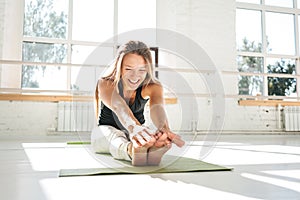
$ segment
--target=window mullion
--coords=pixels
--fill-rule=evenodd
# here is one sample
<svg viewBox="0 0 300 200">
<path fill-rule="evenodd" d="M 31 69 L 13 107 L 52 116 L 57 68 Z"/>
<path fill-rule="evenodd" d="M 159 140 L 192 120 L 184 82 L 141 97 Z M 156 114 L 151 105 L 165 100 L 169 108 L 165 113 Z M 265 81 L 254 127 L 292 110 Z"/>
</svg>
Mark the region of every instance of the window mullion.
<svg viewBox="0 0 300 200">
<path fill-rule="evenodd" d="M 114 21 L 113 30 L 114 28 L 113 32 L 114 36 L 113 34 L 113 41 L 114 53 L 113 51 L 114 56 L 115 56 L 117 52 L 117 48 L 116 48 L 118 44 L 118 22 L 119 24 L 118 19 L 118 9 L 119 11 L 118 6 L 119 8 L 118 4 L 118 0 L 114 0 Z"/>
<path fill-rule="evenodd" d="M 296 57 L 297 57 L 295 62 L 296 66 L 296 75 L 299 75 L 300 73 L 300 62 L 299 57 L 300 59 L 299 40 L 299 12 L 296 12 L 294 16 L 295 22 L 295 35 Z M 300 95 L 300 77 L 297 76 L 296 79 L 296 89 L 297 97 L 299 97 Z M 298 6 L 297 4 L 297 0 L 294 0 L 294 7 L 297 11 Z"/>
<path fill-rule="evenodd" d="M 266 27 L 266 12 L 264 8 L 263 7 L 261 11 L 262 23 L 262 34 L 263 46 L 262 50 L 263 60 L 263 73 L 267 73 L 266 59 L 267 55 L 267 46 L 268 40 L 267 42 Z M 263 85 L 264 83 L 263 92 L 263 96 L 268 96 L 268 78 L 265 74 L 263 77 Z M 264 5 L 264 0 L 262 0 L 262 4 Z"/>
<path fill-rule="evenodd" d="M 295 41 L 295 54 L 298 58 L 299 54 L 299 28 L 298 15 L 296 14 L 294 14 L 294 25 Z"/>
<path fill-rule="evenodd" d="M 68 31 L 67 38 L 68 52 L 67 59 L 68 63 L 71 63 L 71 54 L 72 48 L 71 50 L 72 40 L 72 34 L 73 18 L 73 0 L 69 0 L 68 18 Z"/>
<path fill-rule="evenodd" d="M 26 1 L 22 0 L 20 4 L 21 7 L 19 8 L 21 12 L 19 18 L 21 20 L 20 23 L 21 26 L 19 38 L 19 42 L 20 46 L 19 51 L 17 55 L 19 55 L 20 60 L 22 60 L 23 43 L 24 33 L 23 35 L 24 29 L 24 22 L 25 2 Z M 23 65 L 19 65 L 19 69 L 20 77 L 18 87 L 19 88 L 22 90 L 22 77 Z"/>
<path fill-rule="evenodd" d="M 72 39 L 73 21 L 73 0 L 69 0 L 68 18 L 68 27 L 67 44 L 67 63 L 71 63 L 72 51 Z M 68 88 L 66 89 L 70 89 L 71 85 L 71 68 L 69 65 L 67 68 L 67 86 Z"/>
<path fill-rule="evenodd" d="M 297 61 L 295 62 L 296 66 L 296 76 L 297 74 L 296 83 L 296 89 L 297 97 L 300 97 L 300 76 L 299 78 L 300 72 L 300 60 L 299 58 L 295 60 Z"/>
</svg>

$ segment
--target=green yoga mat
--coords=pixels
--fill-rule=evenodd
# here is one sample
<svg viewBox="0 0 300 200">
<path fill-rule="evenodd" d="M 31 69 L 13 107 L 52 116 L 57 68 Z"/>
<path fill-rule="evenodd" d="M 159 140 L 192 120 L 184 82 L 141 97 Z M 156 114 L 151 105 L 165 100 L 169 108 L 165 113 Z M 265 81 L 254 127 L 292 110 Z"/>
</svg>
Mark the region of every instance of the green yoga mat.
<svg viewBox="0 0 300 200">
<path fill-rule="evenodd" d="M 194 172 L 217 171 L 229 171 L 233 169 L 205 162 L 195 159 L 183 157 L 178 158 L 174 156 L 169 155 L 165 155 L 162 161 L 160 166 L 149 166 L 137 167 L 131 166 L 130 162 L 117 160 L 112 161 L 117 163 L 116 167 L 107 167 L 103 166 L 102 168 L 93 168 L 71 169 L 61 169 L 58 177 L 81 176 L 104 175 L 129 174 L 143 174 L 166 173 L 175 173 Z"/>
<path fill-rule="evenodd" d="M 88 145 L 92 143 L 89 141 L 69 141 L 68 140 L 67 145 Z"/>
</svg>

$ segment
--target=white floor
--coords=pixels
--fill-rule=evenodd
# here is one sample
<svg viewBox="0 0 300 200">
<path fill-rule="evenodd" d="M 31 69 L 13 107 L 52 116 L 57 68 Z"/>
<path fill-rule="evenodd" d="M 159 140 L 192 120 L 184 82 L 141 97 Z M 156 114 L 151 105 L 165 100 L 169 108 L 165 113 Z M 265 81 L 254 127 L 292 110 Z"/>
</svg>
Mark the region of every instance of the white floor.
<svg viewBox="0 0 300 200">
<path fill-rule="evenodd" d="M 77 199 L 84 200 L 109 198 L 116 199 L 183 199 L 187 198 L 202 199 L 228 199 L 232 200 L 255 199 L 300 199 L 300 135 L 225 135 L 220 137 L 217 143 L 208 137 L 200 136 L 188 145 L 184 152 L 184 156 L 203 159 L 208 162 L 233 167 L 234 171 L 209 172 L 139 175 L 114 175 L 73 177 L 58 178 L 59 169 L 70 168 L 98 167 L 99 162 L 90 152 L 88 146 L 72 145 L 66 145 L 65 141 L 78 140 L 78 137 L 64 136 L 26 137 L 0 137 L 0 198 L 7 200 L 24 199 L 37 200 L 52 199 L 73 200 Z M 80 140 L 87 140 L 80 135 Z"/>
</svg>

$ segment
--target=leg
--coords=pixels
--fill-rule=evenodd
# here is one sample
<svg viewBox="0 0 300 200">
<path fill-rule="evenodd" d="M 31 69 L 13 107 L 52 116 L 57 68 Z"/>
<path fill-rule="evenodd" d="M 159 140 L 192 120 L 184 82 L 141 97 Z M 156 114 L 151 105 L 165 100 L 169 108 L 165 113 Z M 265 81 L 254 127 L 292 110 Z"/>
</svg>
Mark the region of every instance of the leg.
<svg viewBox="0 0 300 200">
<path fill-rule="evenodd" d="M 171 141 L 168 140 L 167 135 L 168 134 L 164 133 L 160 135 L 159 136 L 159 137 L 155 144 L 153 146 L 149 148 L 148 153 L 147 164 L 152 166 L 156 166 L 159 165 L 163 156 L 171 147 L 172 146 Z"/>
<path fill-rule="evenodd" d="M 116 159 L 132 161 L 128 154 L 127 152 L 128 146 L 130 143 L 127 138 L 125 133 L 122 131 L 115 128 L 111 126 L 101 125 L 93 130 L 91 137 L 91 143 L 93 148 L 96 153 L 109 153 Z"/>
<path fill-rule="evenodd" d="M 163 156 L 171 147 L 171 145 L 167 145 L 159 148 L 154 146 L 150 148 L 149 147 L 148 156 L 147 164 L 151 166 L 155 166 L 159 165 Z"/>
<path fill-rule="evenodd" d="M 148 153 L 148 149 L 153 146 L 153 145 L 155 142 L 156 141 L 154 137 L 151 137 L 150 141 L 142 144 L 137 144 L 135 140 L 134 139 L 132 144 L 131 142 L 129 145 L 129 155 L 131 156 L 132 160 L 132 165 L 137 166 L 143 166 L 147 165 Z"/>
<path fill-rule="evenodd" d="M 108 140 L 107 140 L 105 135 L 104 135 L 102 127 L 97 127 L 93 129 L 91 135 L 91 145 L 95 153 L 109 153 L 109 145 Z"/>
</svg>

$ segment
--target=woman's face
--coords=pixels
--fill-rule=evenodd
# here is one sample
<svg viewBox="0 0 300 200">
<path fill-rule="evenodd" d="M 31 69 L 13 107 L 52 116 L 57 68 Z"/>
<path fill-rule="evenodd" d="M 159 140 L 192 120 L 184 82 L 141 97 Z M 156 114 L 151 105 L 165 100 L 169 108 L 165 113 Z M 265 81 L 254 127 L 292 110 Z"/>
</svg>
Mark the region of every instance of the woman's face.
<svg viewBox="0 0 300 200">
<path fill-rule="evenodd" d="M 124 56 L 121 69 L 121 78 L 123 82 L 124 90 L 136 90 L 141 84 L 145 79 L 147 74 L 147 69 L 146 62 L 142 56 L 135 54 L 129 53 Z"/>
</svg>

